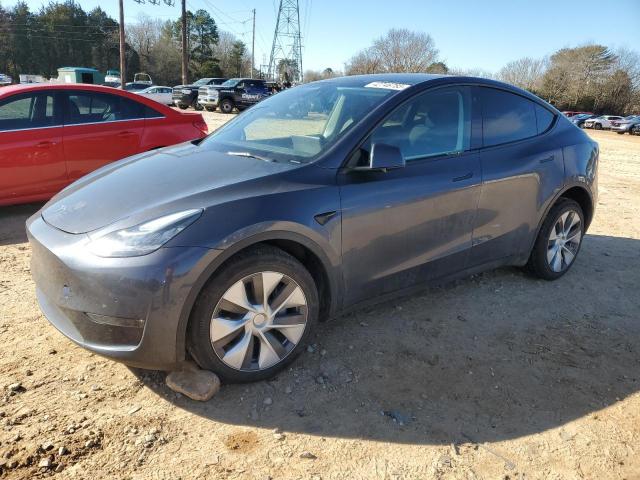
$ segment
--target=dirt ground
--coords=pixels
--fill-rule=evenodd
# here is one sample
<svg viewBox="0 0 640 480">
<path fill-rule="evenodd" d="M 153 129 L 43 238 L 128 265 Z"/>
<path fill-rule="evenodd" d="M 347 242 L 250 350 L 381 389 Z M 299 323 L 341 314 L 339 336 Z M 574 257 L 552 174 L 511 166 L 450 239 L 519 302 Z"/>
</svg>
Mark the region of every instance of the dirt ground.
<svg viewBox="0 0 640 480">
<path fill-rule="evenodd" d="M 574 269 L 558 282 L 537 281 L 512 268 L 496 270 L 321 324 L 308 351 L 275 380 L 242 386 L 225 386 L 209 403 L 196 403 L 165 388 L 163 373 L 135 371 L 74 346 L 49 325 L 38 309 L 29 270 L 30 249 L 24 233 L 24 222 L 39 206 L 0 208 L 0 478 L 141 479 L 596 479 L 619 478 L 640 480 L 640 137 L 593 132 L 601 147 L 600 198 L 595 218 Z M 213 127 L 229 118 L 219 114 L 205 114 Z"/>
</svg>

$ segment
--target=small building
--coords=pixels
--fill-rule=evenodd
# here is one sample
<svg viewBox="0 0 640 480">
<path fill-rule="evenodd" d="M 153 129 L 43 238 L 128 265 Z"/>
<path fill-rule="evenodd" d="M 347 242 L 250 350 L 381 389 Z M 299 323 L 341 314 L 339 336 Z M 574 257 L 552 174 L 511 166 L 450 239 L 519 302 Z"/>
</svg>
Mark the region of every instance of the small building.
<svg viewBox="0 0 640 480">
<path fill-rule="evenodd" d="M 79 83 L 94 84 L 101 85 L 104 81 L 104 75 L 96 69 L 92 68 L 78 67 L 63 67 L 58 69 L 58 81 L 64 83 Z"/>
</svg>

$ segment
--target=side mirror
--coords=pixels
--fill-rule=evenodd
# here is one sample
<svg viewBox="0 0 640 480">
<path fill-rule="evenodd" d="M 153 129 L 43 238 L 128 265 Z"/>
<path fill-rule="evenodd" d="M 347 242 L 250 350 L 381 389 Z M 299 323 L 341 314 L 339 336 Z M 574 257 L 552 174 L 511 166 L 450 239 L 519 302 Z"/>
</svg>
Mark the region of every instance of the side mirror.
<svg viewBox="0 0 640 480">
<path fill-rule="evenodd" d="M 395 146 L 381 143 L 377 143 L 372 145 L 370 156 L 370 161 L 368 166 L 358 168 L 358 170 L 374 170 L 385 171 L 405 167 L 405 160 L 399 148 Z"/>
</svg>

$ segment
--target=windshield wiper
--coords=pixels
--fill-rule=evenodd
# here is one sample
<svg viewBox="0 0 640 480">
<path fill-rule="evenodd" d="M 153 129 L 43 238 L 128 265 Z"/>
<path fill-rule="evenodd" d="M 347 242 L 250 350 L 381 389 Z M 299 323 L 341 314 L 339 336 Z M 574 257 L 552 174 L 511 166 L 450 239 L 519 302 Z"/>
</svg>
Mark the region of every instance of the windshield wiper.
<svg viewBox="0 0 640 480">
<path fill-rule="evenodd" d="M 249 158 L 254 158 L 260 160 L 262 160 L 268 162 L 273 162 L 274 160 L 256 155 L 249 152 L 243 151 L 229 151 L 225 153 L 228 155 Z"/>
</svg>

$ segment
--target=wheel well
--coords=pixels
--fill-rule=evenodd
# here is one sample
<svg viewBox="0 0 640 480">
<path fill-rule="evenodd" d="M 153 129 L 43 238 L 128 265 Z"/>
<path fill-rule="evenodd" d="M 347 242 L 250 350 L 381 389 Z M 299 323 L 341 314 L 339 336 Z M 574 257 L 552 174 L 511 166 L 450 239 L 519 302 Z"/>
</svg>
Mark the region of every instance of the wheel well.
<svg viewBox="0 0 640 480">
<path fill-rule="evenodd" d="M 329 277 L 325 268 L 320 258 L 305 246 L 293 240 L 278 239 L 261 242 L 263 244 L 271 245 L 284 251 L 291 255 L 304 265 L 311 275 L 317 287 L 320 304 L 319 313 L 320 320 L 328 319 L 331 303 L 331 293 Z"/>
<path fill-rule="evenodd" d="M 585 232 L 591 222 L 593 214 L 593 209 L 592 200 L 590 195 L 584 188 L 578 187 L 573 187 L 561 194 L 561 197 L 572 199 L 578 203 L 582 209 L 583 213 L 585 217 Z"/>
</svg>

